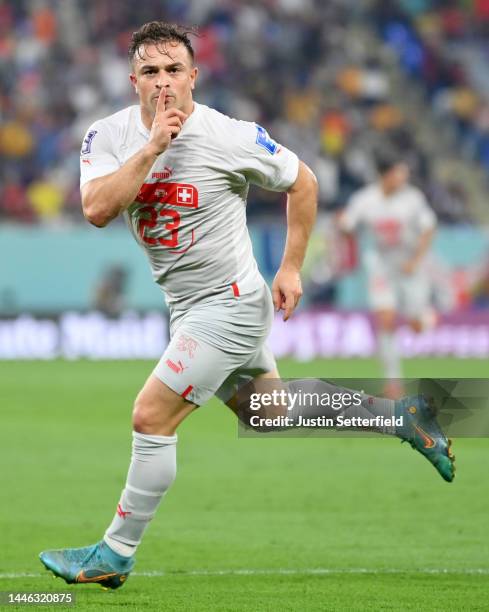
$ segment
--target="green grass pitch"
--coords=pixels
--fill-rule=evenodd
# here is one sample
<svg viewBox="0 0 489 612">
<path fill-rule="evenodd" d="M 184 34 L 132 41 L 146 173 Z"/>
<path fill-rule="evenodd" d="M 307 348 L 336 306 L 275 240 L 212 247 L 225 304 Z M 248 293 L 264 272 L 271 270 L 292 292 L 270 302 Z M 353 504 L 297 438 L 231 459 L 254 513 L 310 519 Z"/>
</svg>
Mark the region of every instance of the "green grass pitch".
<svg viewBox="0 0 489 612">
<path fill-rule="evenodd" d="M 130 418 L 132 399 L 153 365 L 146 362 L 20 362 L 0 364 L 1 447 L 0 562 L 0 591 L 72 590 L 77 596 L 76 610 L 296 611 L 311 610 L 487 610 L 489 567 L 487 524 L 489 501 L 487 470 L 488 439 L 456 439 L 457 477 L 453 484 L 444 483 L 427 461 L 394 438 L 298 438 L 276 439 L 238 438 L 234 416 L 215 400 L 190 417 L 179 430 L 177 480 L 158 512 L 139 551 L 135 571 L 122 590 L 106 592 L 96 585 L 67 586 L 44 571 L 36 555 L 45 548 L 86 545 L 99 539 L 113 515 L 124 480 L 130 452 Z M 288 377 L 321 376 L 367 377 L 379 375 L 375 361 L 347 361 L 281 362 L 282 375 Z M 479 361 L 417 360 L 405 363 L 407 376 L 486 377 L 488 364 Z"/>
</svg>

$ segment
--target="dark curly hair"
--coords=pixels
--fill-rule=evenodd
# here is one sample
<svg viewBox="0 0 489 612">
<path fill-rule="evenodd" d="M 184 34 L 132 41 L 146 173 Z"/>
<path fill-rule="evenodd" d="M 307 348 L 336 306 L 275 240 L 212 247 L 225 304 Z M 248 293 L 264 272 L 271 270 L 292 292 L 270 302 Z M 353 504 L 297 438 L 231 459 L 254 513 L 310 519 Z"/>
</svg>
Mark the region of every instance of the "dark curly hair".
<svg viewBox="0 0 489 612">
<path fill-rule="evenodd" d="M 148 43 L 155 44 L 168 42 L 181 43 L 185 46 L 190 56 L 193 64 L 194 60 L 194 51 L 188 34 L 198 35 L 196 28 L 185 28 L 181 26 L 160 21 L 151 21 L 141 26 L 137 31 L 133 32 L 128 53 L 129 60 L 131 64 L 135 56 L 139 54 L 140 45 Z"/>
</svg>

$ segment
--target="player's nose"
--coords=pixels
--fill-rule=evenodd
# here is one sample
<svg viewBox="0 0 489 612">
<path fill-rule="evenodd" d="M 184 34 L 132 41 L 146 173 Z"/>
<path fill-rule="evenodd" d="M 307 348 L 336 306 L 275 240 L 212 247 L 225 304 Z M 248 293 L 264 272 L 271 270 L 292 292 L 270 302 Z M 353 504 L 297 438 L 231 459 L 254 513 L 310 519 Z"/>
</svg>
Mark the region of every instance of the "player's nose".
<svg viewBox="0 0 489 612">
<path fill-rule="evenodd" d="M 163 83 L 158 83 L 156 87 L 157 87 L 157 94 L 159 95 L 161 92 L 166 90 L 166 93 L 168 93 L 168 87 Z"/>
<path fill-rule="evenodd" d="M 169 78 L 167 74 L 165 73 L 160 73 L 157 80 L 156 85 L 159 89 L 168 88 L 169 86 Z"/>
</svg>

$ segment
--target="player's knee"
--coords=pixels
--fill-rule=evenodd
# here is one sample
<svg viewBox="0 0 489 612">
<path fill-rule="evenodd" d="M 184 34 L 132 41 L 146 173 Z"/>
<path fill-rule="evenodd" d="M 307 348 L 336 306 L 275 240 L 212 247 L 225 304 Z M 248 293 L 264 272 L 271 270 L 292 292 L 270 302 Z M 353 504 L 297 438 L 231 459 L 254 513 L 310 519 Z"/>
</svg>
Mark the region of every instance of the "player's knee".
<svg viewBox="0 0 489 612">
<path fill-rule="evenodd" d="M 396 316 L 395 312 L 387 311 L 382 311 L 377 313 L 377 321 L 379 326 L 383 331 L 388 332 L 392 332 L 395 330 Z"/>
<path fill-rule="evenodd" d="M 422 321 L 415 319 L 409 320 L 409 324 L 412 330 L 416 333 L 421 333 L 423 330 L 423 325 Z"/>
<path fill-rule="evenodd" d="M 133 417 L 133 427 L 134 431 L 145 434 L 166 435 L 173 435 L 181 421 L 196 407 L 184 401 L 183 399 L 172 392 L 167 396 L 158 392 L 154 393 L 153 390 L 145 388 L 138 395 L 134 404 Z"/>
<path fill-rule="evenodd" d="M 141 401 L 137 398 L 134 404 L 132 416 L 132 423 L 134 431 L 141 433 L 146 433 L 150 425 L 151 421 L 149 412 L 145 403 Z"/>
<path fill-rule="evenodd" d="M 165 411 L 153 400 L 142 392 L 137 397 L 134 404 L 132 419 L 133 430 L 140 433 L 145 433 L 149 434 L 153 433 L 165 426 Z"/>
</svg>

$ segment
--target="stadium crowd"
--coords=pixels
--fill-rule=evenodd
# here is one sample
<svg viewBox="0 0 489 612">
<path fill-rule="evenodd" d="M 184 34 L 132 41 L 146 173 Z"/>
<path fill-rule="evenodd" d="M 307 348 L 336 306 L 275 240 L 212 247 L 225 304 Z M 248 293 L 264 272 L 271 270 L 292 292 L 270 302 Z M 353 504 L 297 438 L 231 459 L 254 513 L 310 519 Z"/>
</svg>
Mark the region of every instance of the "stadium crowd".
<svg viewBox="0 0 489 612">
<path fill-rule="evenodd" d="M 89 123 L 136 101 L 128 82 L 127 48 L 132 31 L 146 20 L 159 19 L 200 26 L 194 41 L 200 73 L 196 99 L 230 115 L 264 124 L 275 138 L 298 153 L 316 171 L 321 184 L 320 205 L 324 211 L 342 207 L 352 191 L 374 177 L 373 152 L 389 141 L 406 152 L 414 168 L 416 181 L 426 190 L 440 218 L 447 223 L 470 220 L 467 196 L 458 184 L 442 183 L 435 176 L 429 157 L 413 135 L 415 131 L 393 96 L 388 72 L 377 54 L 359 37 L 355 24 L 371 23 L 388 44 L 398 49 L 402 66 L 426 87 L 435 110 L 448 116 L 478 151 L 483 163 L 489 163 L 489 108 L 475 92 L 476 83 L 469 85 L 469 71 L 456 61 L 449 71 L 444 62 L 445 39 L 459 43 L 467 38 L 465 29 L 454 33 L 455 16 L 443 18 L 445 4 L 464 17 L 478 7 L 472 21 L 489 18 L 488 0 L 460 3 L 419 0 L 415 2 L 336 0 L 146 0 L 136 3 L 101 0 L 94 2 L 45 0 L 0 0 L 0 153 L 2 160 L 0 183 L 0 220 L 59 223 L 81 220 L 78 185 L 80 142 Z M 399 24 L 426 48 L 426 68 L 413 70 L 398 42 Z M 250 216 L 271 213 L 284 200 L 256 189 L 249 203 Z M 422 32 L 433 32 L 433 23 L 440 24 L 434 52 L 428 53 L 433 38 L 423 39 Z M 451 78 L 449 92 L 439 83 Z M 484 47 L 482 24 L 478 41 Z"/>
<path fill-rule="evenodd" d="M 397 52 L 402 69 L 421 84 L 428 100 L 437 114 L 452 124 L 460 141 L 462 153 L 469 159 L 479 159 L 489 176 L 489 74 L 487 67 L 489 52 L 489 0 L 376 0 L 372 13 L 373 21 L 384 41 Z"/>
</svg>

